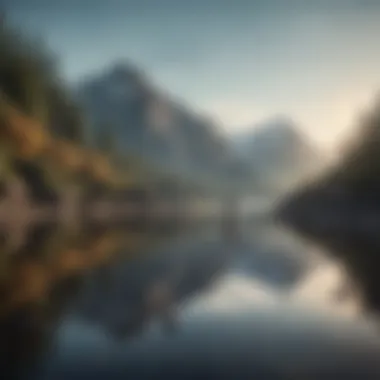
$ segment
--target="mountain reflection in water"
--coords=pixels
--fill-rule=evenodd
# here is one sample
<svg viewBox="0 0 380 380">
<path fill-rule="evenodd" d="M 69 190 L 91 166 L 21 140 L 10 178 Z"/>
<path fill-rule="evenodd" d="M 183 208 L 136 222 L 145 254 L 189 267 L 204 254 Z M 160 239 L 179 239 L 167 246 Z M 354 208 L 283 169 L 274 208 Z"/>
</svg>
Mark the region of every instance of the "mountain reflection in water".
<svg viewBox="0 0 380 380">
<path fill-rule="evenodd" d="M 225 240 L 216 224 L 206 223 L 193 229 L 181 230 L 177 228 L 146 229 L 131 226 L 73 231 L 41 226 L 27 232 L 27 240 L 13 251 L 4 238 L 0 280 L 1 298 L 0 314 L 1 322 L 1 362 L 4 372 L 28 378 L 39 369 L 54 367 L 53 363 L 60 360 L 62 352 L 66 355 L 77 350 L 91 357 L 93 349 L 104 352 L 113 344 L 133 344 L 154 336 L 159 332 L 169 336 L 180 336 L 190 321 L 198 315 L 230 312 L 238 307 L 251 304 L 260 309 L 275 305 L 289 305 L 312 298 L 313 292 L 326 283 L 325 278 L 313 285 L 321 263 L 320 257 L 306 254 L 305 249 L 269 225 L 260 223 L 246 224 L 240 240 Z M 88 337 L 92 343 L 81 350 Z M 324 294 L 328 298 L 332 290 L 325 288 Z M 121 354 L 111 351 L 111 357 Z M 104 337 L 97 341 L 99 334 Z"/>
</svg>

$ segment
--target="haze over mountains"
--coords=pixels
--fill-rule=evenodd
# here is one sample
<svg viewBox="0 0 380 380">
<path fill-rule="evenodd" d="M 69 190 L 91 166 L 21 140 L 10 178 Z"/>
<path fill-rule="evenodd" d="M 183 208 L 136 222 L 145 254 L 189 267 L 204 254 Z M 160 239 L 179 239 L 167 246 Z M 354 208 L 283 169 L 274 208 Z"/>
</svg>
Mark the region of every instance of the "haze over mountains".
<svg viewBox="0 0 380 380">
<path fill-rule="evenodd" d="M 136 69 L 125 64 L 117 64 L 108 71 L 81 84 L 78 91 L 79 97 L 89 114 L 91 123 L 96 128 L 112 128 L 118 139 L 117 144 L 119 149 L 142 157 L 166 168 L 168 171 L 186 173 L 190 176 L 207 179 L 211 176 L 215 178 L 224 177 L 233 171 L 229 170 L 234 163 L 235 158 L 226 140 L 210 120 L 194 114 L 162 91 L 155 88 L 142 73 Z"/>
<path fill-rule="evenodd" d="M 236 138 L 231 142 L 217 127 L 212 120 L 195 113 L 162 90 L 155 87 L 141 71 L 127 63 L 121 62 L 79 84 L 76 92 L 87 113 L 94 128 L 90 135 L 95 136 L 101 128 L 111 128 L 117 137 L 117 148 L 121 151 L 140 156 L 174 173 L 179 173 L 190 178 L 222 184 L 238 182 L 250 188 L 259 183 L 279 183 L 292 172 L 299 172 L 316 160 L 318 155 L 307 140 L 298 132 L 292 121 L 284 118 L 270 120 L 259 127 L 252 128 L 252 132 Z"/>
<path fill-rule="evenodd" d="M 289 117 L 283 116 L 277 116 L 257 125 L 253 126 L 251 130 L 242 134 L 235 136 L 234 143 L 236 151 L 243 157 L 246 162 L 249 162 L 252 170 L 259 182 L 264 183 L 269 187 L 280 188 L 286 188 L 305 176 L 311 174 L 323 164 L 323 160 L 319 151 L 297 127 L 297 126 Z"/>
</svg>

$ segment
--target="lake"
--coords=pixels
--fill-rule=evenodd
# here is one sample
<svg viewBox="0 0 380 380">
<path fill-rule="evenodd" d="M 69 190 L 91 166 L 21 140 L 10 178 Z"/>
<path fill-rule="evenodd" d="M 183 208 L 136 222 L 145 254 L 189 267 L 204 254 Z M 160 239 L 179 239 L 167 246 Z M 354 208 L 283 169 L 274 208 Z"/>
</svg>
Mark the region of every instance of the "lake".
<svg viewBox="0 0 380 380">
<path fill-rule="evenodd" d="M 1 267 L 1 365 L 8 378 L 33 379 L 125 379 L 192 378 L 329 379 L 380 379 L 380 345 L 376 323 L 361 310 L 360 298 L 339 263 L 332 262 L 314 247 L 296 239 L 267 220 L 257 219 L 243 224 L 238 235 L 226 235 L 220 223 L 210 221 L 187 227 L 161 224 L 146 226 L 127 226 L 63 230 L 52 225 L 30 228 L 18 236 L 17 245 L 11 234 L 3 232 Z"/>
</svg>

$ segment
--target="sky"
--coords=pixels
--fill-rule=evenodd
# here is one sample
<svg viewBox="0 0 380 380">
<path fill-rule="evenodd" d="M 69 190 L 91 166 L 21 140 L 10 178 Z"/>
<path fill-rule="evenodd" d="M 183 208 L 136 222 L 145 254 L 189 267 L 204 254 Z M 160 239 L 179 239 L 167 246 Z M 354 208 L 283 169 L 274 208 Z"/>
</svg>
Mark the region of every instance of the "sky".
<svg viewBox="0 0 380 380">
<path fill-rule="evenodd" d="M 320 146 L 331 149 L 349 133 L 359 112 L 369 104 L 380 87 L 380 50 L 378 46 L 380 31 L 380 1 L 352 0 L 186 0 L 75 0 L 56 1 L 50 0 L 0 0 L 0 4 L 12 20 L 30 33 L 41 35 L 59 56 L 62 70 L 67 79 L 74 83 L 85 75 L 98 72 L 120 59 L 126 59 L 143 68 L 155 83 L 181 99 L 195 110 L 214 117 L 228 134 L 240 132 L 276 115 L 288 115 Z"/>
</svg>

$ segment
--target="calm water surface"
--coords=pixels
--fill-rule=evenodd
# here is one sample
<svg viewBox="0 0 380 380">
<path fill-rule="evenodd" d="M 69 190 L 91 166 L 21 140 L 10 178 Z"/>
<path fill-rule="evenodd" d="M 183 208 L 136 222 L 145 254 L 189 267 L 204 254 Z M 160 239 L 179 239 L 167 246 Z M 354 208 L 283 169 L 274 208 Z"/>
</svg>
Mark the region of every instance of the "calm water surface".
<svg viewBox="0 0 380 380">
<path fill-rule="evenodd" d="M 2 367 L 8 378 L 40 379 L 211 378 L 305 379 L 346 378 L 364 379 L 380 378 L 380 345 L 375 324 L 357 317 L 360 307 L 359 301 L 339 267 L 323 259 L 318 253 L 267 223 L 247 223 L 238 238 L 223 236 L 218 225 L 209 223 L 190 229 L 182 230 L 162 227 L 148 230 L 132 227 L 83 231 L 64 231 L 42 228 L 30 232 L 25 243 L 14 249 L 4 242 L 1 279 L 1 331 Z"/>
</svg>

